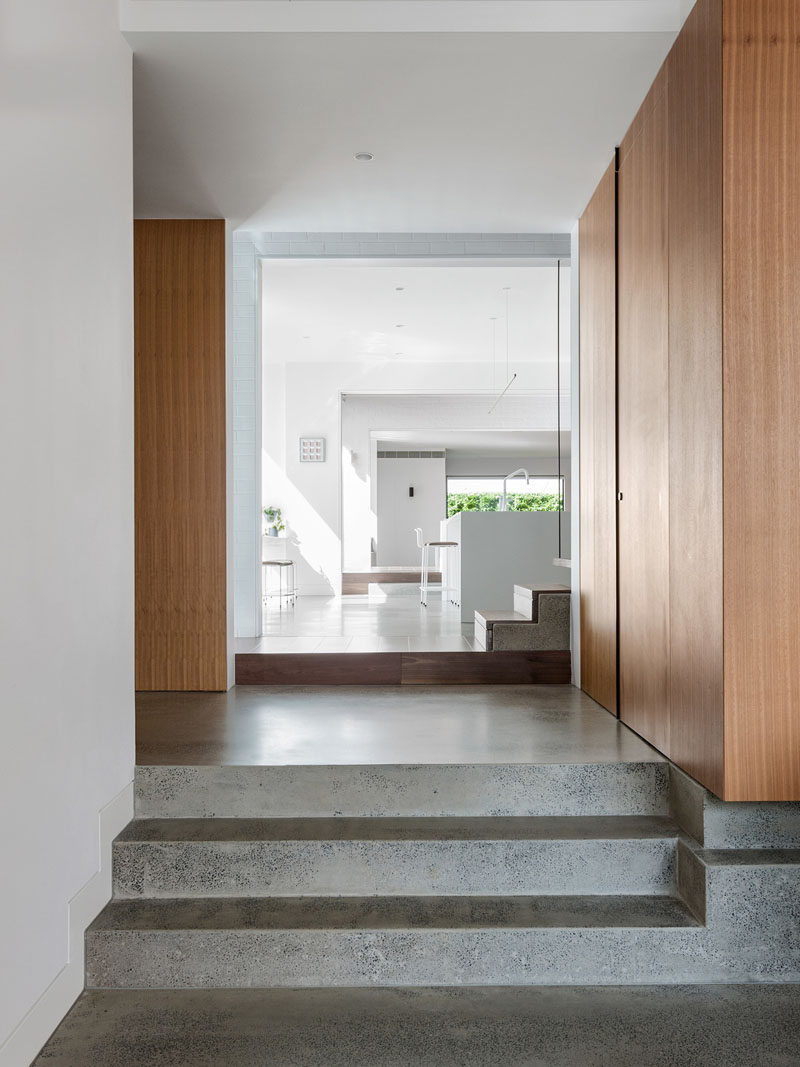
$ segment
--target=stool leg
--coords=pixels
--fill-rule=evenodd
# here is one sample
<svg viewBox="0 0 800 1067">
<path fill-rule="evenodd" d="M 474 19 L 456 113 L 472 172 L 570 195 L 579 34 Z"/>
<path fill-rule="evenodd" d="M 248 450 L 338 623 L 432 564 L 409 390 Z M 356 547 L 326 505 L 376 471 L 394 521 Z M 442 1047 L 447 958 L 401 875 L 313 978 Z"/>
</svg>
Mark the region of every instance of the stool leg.
<svg viewBox="0 0 800 1067">
<path fill-rule="evenodd" d="M 420 598 L 421 605 L 427 606 L 427 546 L 423 546 L 421 552 L 421 575 Z"/>
</svg>

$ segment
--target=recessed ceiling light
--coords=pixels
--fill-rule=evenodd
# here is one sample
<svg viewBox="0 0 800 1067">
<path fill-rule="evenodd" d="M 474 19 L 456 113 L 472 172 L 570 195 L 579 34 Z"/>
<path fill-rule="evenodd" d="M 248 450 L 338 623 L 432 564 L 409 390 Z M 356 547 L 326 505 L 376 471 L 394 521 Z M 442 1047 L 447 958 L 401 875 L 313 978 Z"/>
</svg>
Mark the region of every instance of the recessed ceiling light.
<svg viewBox="0 0 800 1067">
<path fill-rule="evenodd" d="M 354 160 L 361 162 L 365 162 L 372 161 L 374 157 L 372 153 L 366 152 L 358 152 L 354 154 Z"/>
</svg>

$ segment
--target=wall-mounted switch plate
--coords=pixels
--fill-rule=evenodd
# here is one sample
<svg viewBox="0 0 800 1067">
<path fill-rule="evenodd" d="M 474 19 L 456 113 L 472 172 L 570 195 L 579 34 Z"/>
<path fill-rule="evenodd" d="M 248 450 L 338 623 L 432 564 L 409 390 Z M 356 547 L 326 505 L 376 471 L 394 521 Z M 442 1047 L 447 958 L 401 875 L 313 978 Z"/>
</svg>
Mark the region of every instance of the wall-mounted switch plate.
<svg viewBox="0 0 800 1067">
<path fill-rule="evenodd" d="M 325 437 L 301 437 L 299 440 L 299 458 L 300 462 L 325 462 Z"/>
</svg>

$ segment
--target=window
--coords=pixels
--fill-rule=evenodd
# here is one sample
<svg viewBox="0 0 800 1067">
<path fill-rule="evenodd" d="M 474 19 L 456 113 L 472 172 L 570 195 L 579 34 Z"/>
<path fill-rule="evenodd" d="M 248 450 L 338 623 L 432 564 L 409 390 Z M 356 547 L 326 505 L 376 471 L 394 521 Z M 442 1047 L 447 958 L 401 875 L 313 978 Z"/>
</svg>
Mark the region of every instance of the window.
<svg viewBox="0 0 800 1067">
<path fill-rule="evenodd" d="M 462 511 L 499 511 L 503 489 L 503 477 L 455 476 L 447 478 L 447 511 L 448 517 Z M 508 510 L 519 511 L 558 511 L 563 509 L 564 478 L 560 479 L 560 492 L 558 477 L 533 476 L 529 480 L 529 485 L 525 484 L 524 478 L 512 478 L 507 483 Z"/>
</svg>

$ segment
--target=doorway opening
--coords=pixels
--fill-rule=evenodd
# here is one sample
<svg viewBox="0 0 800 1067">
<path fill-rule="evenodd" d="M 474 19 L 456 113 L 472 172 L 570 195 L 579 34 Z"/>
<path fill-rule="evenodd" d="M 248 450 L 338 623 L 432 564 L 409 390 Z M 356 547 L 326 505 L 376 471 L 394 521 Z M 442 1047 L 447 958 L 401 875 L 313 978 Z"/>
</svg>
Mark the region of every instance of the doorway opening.
<svg viewBox="0 0 800 1067">
<path fill-rule="evenodd" d="M 511 607 L 514 582 L 564 582 L 565 572 L 554 567 L 553 558 L 568 555 L 568 539 L 559 551 L 558 523 L 569 510 L 570 399 L 569 265 L 550 260 L 344 261 L 292 260 L 262 262 L 261 282 L 263 559 L 274 580 L 265 579 L 262 637 L 239 642 L 239 653 L 475 652 L 473 610 Z M 483 522 L 467 566 L 472 580 L 479 572 L 486 580 L 465 597 L 462 552 L 432 551 L 426 602 L 421 604 L 422 543 L 451 539 L 447 525 L 466 520 Z M 275 584 L 278 560 L 290 564 L 292 597 Z M 513 536 L 502 533 L 503 524 L 514 526 Z"/>
</svg>

